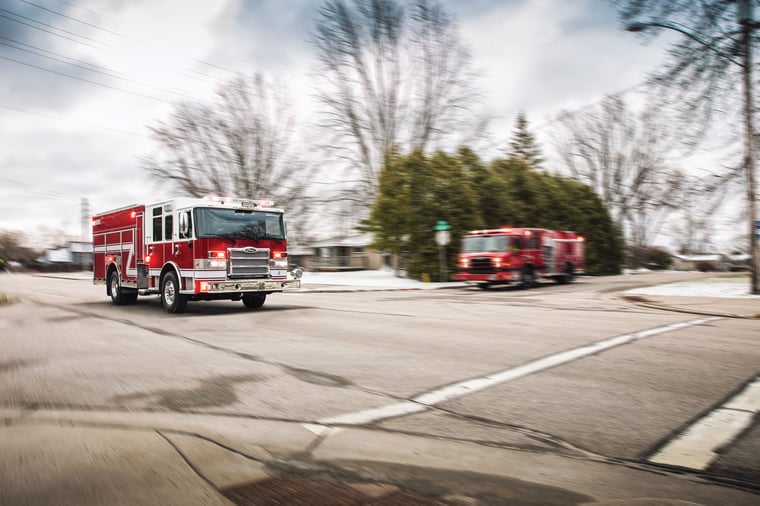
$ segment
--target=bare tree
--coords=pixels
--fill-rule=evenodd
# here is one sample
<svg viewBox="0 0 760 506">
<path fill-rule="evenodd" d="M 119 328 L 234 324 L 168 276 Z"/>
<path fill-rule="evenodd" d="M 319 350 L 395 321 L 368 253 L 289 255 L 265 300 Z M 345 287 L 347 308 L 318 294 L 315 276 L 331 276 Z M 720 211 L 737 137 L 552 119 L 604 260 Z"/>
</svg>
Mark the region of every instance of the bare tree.
<svg viewBox="0 0 760 506">
<path fill-rule="evenodd" d="M 682 176 L 668 167 L 667 157 L 674 144 L 660 117 L 652 110 L 646 110 L 637 115 L 630 111 L 620 96 L 608 96 L 595 108 L 559 114 L 557 141 L 559 152 L 572 176 L 593 188 L 607 206 L 614 221 L 632 244 L 644 247 L 657 235 L 665 218 L 674 208 L 675 197 L 681 186 Z"/>
<path fill-rule="evenodd" d="M 741 31 L 737 29 L 736 10 L 731 1 L 721 0 L 612 0 L 619 7 L 620 19 L 627 30 L 641 33 L 645 39 L 652 39 L 663 32 L 678 33 L 683 35 L 669 47 L 669 57 L 665 64 L 650 76 L 659 93 L 662 105 L 675 104 L 680 115 L 682 132 L 691 134 L 691 142 L 698 142 L 713 124 L 714 115 L 730 110 L 739 117 L 742 105 L 740 92 L 742 75 L 741 49 Z"/>
<path fill-rule="evenodd" d="M 351 174 L 347 198 L 366 210 L 372 203 L 380 170 L 387 154 L 392 148 L 429 150 L 453 134 L 477 135 L 483 129 L 483 122 L 474 122 L 468 113 L 476 96 L 472 87 L 474 76 L 469 53 L 459 37 L 457 27 L 437 0 L 416 0 L 408 9 L 396 0 L 328 0 L 321 9 L 313 38 L 319 60 L 319 75 L 323 81 L 317 96 L 324 106 L 322 126 L 330 133 L 329 149 L 343 159 Z"/>
<path fill-rule="evenodd" d="M 23 232 L 15 230 L 0 230 L 0 273 L 9 267 L 9 262 L 13 262 L 30 263 L 36 259 L 38 255 L 32 248 L 26 245 L 25 236 Z"/>
<path fill-rule="evenodd" d="M 662 233 L 664 225 L 673 214 L 681 209 L 682 200 L 681 196 L 685 188 L 687 177 L 681 170 L 667 168 L 657 177 L 651 177 L 641 184 L 640 189 L 633 197 L 631 209 L 627 221 L 629 240 L 633 245 L 644 247 L 651 246 L 657 237 Z"/>
<path fill-rule="evenodd" d="M 627 30 L 645 33 L 654 36 L 664 30 L 678 33 L 681 37 L 670 47 L 670 60 L 652 77 L 664 97 L 677 103 L 681 107 L 684 131 L 703 134 L 714 126 L 712 119 L 716 112 L 727 112 L 729 121 L 720 126 L 743 125 L 744 166 L 746 178 L 748 242 L 751 259 L 751 293 L 760 295 L 760 248 L 755 238 L 757 214 L 755 191 L 755 171 L 757 146 L 753 88 L 755 84 L 753 56 L 760 43 L 757 33 L 758 23 L 754 20 L 752 11 L 758 0 L 701 0 L 697 2 L 689 0 L 613 0 L 619 7 L 621 19 Z"/>
<path fill-rule="evenodd" d="M 267 198 L 289 211 L 292 231 L 298 232 L 304 221 L 309 203 L 307 192 L 312 170 L 299 154 L 295 134 L 295 120 L 288 103 L 280 88 L 268 82 L 259 73 L 251 78 L 239 76 L 219 88 L 216 103 L 177 103 L 169 121 L 159 121 L 151 130 L 160 148 L 155 157 L 143 159 L 143 166 L 153 178 L 161 182 L 167 182 L 181 192 L 196 197 L 212 194 L 242 196 L 252 198 Z"/>
</svg>

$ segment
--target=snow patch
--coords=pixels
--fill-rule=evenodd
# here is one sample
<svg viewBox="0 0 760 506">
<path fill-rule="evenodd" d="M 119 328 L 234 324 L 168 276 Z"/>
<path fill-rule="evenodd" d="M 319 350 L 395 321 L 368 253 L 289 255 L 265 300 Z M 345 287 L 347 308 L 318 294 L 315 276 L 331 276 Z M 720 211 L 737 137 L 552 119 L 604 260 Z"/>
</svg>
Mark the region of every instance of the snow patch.
<svg viewBox="0 0 760 506">
<path fill-rule="evenodd" d="M 671 283 L 628 290 L 627 294 L 648 295 L 675 296 L 712 297 L 721 298 L 739 298 L 760 299 L 760 295 L 750 295 L 750 284 L 749 277 L 736 277 L 734 278 L 711 278 Z"/>
</svg>

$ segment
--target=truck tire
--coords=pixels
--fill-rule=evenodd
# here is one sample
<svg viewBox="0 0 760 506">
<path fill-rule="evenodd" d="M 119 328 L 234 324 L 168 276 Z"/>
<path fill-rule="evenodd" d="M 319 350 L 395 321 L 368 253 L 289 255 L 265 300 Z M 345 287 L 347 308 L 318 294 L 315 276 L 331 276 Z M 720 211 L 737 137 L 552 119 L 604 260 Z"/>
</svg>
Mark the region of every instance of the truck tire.
<svg viewBox="0 0 760 506">
<path fill-rule="evenodd" d="M 569 263 L 568 263 L 566 267 L 566 275 L 565 273 L 567 283 L 572 283 L 575 278 L 574 268 L 573 264 Z"/>
<path fill-rule="evenodd" d="M 574 278 L 574 269 L 572 263 L 567 263 L 565 266 L 563 275 L 557 277 L 556 279 L 559 284 L 567 284 L 572 282 Z"/>
<path fill-rule="evenodd" d="M 520 285 L 522 289 L 527 289 L 535 287 L 535 278 L 533 269 L 530 267 L 524 267 L 521 273 L 521 285 Z"/>
<path fill-rule="evenodd" d="M 265 302 L 267 295 L 266 293 L 245 293 L 242 297 L 243 304 L 248 308 L 253 309 L 257 309 L 262 307 Z"/>
<path fill-rule="evenodd" d="M 181 294 L 180 293 L 180 287 L 177 276 L 174 271 L 168 271 L 163 275 L 161 282 L 161 303 L 165 310 L 170 313 L 181 313 L 185 311 L 187 303 L 187 297 Z"/>
<path fill-rule="evenodd" d="M 108 280 L 111 300 L 116 305 L 125 305 L 134 303 L 137 298 L 137 292 L 135 291 L 123 289 L 120 282 L 118 271 L 114 269 L 110 272 Z"/>
</svg>

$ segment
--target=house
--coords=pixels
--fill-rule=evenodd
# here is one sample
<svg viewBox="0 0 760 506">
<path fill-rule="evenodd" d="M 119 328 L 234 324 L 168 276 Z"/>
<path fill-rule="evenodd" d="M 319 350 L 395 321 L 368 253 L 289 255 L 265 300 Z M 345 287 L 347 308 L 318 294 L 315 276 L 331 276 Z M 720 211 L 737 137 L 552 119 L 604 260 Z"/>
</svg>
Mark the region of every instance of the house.
<svg viewBox="0 0 760 506">
<path fill-rule="evenodd" d="M 690 255 L 684 255 L 674 254 L 672 269 L 682 271 L 740 271 L 749 269 L 749 264 L 750 256 L 745 254 L 737 255 L 710 254 Z"/>
<path fill-rule="evenodd" d="M 385 255 L 371 247 L 373 239 L 371 232 L 351 235 L 335 237 L 302 245 L 289 246 L 288 254 L 291 265 L 297 265 L 307 270 L 317 271 L 354 270 L 376 270 L 383 266 Z"/>
<path fill-rule="evenodd" d="M 45 251 L 39 261 L 40 266 L 47 270 L 63 270 L 67 271 L 80 269 L 85 270 L 92 268 L 92 262 L 93 246 L 92 242 L 80 241 L 70 241 L 66 246 L 54 249 L 49 249 Z"/>
</svg>

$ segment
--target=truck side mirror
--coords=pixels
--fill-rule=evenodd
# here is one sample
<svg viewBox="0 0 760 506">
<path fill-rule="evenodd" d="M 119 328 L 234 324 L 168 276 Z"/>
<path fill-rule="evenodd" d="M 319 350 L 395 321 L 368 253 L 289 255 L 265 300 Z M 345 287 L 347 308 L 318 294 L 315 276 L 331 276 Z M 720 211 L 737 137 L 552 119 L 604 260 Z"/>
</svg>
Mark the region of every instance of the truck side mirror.
<svg viewBox="0 0 760 506">
<path fill-rule="evenodd" d="M 179 214 L 179 233 L 181 238 L 188 238 L 190 235 L 189 217 L 189 213 L 186 211 Z"/>
</svg>

